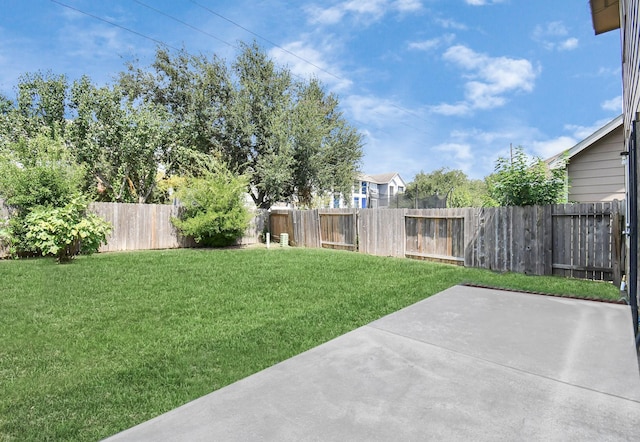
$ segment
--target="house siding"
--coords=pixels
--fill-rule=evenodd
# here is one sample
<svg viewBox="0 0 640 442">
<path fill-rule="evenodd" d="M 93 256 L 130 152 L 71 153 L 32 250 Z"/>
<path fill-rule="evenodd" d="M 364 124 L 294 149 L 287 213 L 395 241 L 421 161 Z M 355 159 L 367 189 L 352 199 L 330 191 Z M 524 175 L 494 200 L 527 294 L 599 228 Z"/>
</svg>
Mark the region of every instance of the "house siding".
<svg viewBox="0 0 640 442">
<path fill-rule="evenodd" d="M 638 12 L 639 6 L 637 0 L 621 0 L 621 25 L 623 76 L 623 89 L 624 93 L 623 102 L 624 116 L 625 139 L 629 138 L 631 131 L 631 125 L 634 118 L 640 107 L 640 69 L 638 68 L 640 61 L 640 56 L 638 53 L 638 49 L 640 42 L 640 24 L 638 18 Z"/>
<path fill-rule="evenodd" d="M 583 203 L 618 200 L 623 200 L 625 196 L 625 169 L 621 162 L 620 152 L 624 150 L 623 127 L 618 127 L 589 148 L 572 157 L 568 165 L 568 172 L 570 184 L 568 201 Z"/>
</svg>

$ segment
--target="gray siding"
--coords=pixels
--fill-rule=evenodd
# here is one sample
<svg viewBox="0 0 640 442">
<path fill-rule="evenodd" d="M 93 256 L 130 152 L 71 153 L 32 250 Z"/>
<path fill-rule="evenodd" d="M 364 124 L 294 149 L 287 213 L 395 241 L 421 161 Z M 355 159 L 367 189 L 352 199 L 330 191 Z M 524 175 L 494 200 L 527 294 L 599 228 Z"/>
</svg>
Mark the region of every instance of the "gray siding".
<svg viewBox="0 0 640 442">
<path fill-rule="evenodd" d="M 620 154 L 624 149 L 623 128 L 619 127 L 606 136 L 596 142 L 588 148 L 571 158 L 568 165 L 568 170 L 570 186 L 569 191 L 569 202 L 585 203 L 619 200 L 625 199 L 625 169 L 621 162 Z"/>
<path fill-rule="evenodd" d="M 631 124 L 637 112 L 640 111 L 640 68 L 640 56 L 638 52 L 638 48 L 640 44 L 640 27 L 639 6 L 637 0 L 621 0 L 621 14 L 622 46 L 623 54 L 622 58 L 623 66 L 623 89 L 624 93 L 623 102 L 625 137 L 626 138 L 630 137 Z"/>
</svg>

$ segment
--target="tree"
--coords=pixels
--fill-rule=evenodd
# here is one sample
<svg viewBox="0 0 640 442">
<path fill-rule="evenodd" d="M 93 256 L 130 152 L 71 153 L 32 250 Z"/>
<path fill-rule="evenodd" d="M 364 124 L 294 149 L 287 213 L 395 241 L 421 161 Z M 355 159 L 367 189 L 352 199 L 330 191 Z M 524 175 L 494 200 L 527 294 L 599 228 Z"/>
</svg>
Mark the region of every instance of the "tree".
<svg viewBox="0 0 640 442">
<path fill-rule="evenodd" d="M 67 103 L 68 85 L 66 76 L 62 75 L 56 76 L 49 72 L 45 73 L 39 72 L 24 74 L 19 78 L 17 104 L 17 111 L 22 118 L 23 128 L 29 136 L 35 136 L 41 127 L 48 127 L 54 135 L 63 135 L 66 125 L 65 115 Z"/>
<path fill-rule="evenodd" d="M 346 194 L 350 193 L 354 178 L 358 172 L 358 167 L 362 154 L 362 139 L 359 133 L 347 123 L 338 108 L 339 102 L 335 95 L 326 93 L 318 80 L 313 79 L 307 84 L 298 84 L 297 99 L 293 114 L 294 163 L 293 168 L 293 193 L 299 204 L 309 207 L 313 205 L 313 197 L 329 190 Z"/>
<path fill-rule="evenodd" d="M 123 90 L 117 86 L 99 88 L 93 85 L 86 76 L 72 85 L 72 108 L 78 113 L 71 127 L 69 136 L 73 150 L 79 162 L 86 165 L 85 192 L 103 201 L 130 202 L 145 203 L 150 199 L 155 188 L 158 168 L 166 159 L 170 136 L 169 117 L 163 108 L 152 103 L 135 103 L 125 98 Z"/>
<path fill-rule="evenodd" d="M 248 177 L 247 191 L 257 206 L 268 209 L 276 201 L 293 201 L 310 206 L 314 194 L 330 191 L 348 191 L 355 179 L 362 154 L 362 139 L 356 130 L 350 126 L 339 111 L 337 97 L 324 91 L 318 80 L 294 82 L 288 69 L 278 67 L 256 43 L 250 45 L 244 44 L 228 69 L 222 59 L 188 55 L 184 50 L 173 54 L 163 48 L 159 48 L 150 71 L 129 65 L 127 72 L 121 74 L 119 84 L 128 100 L 155 104 L 166 110 L 171 138 L 164 158 L 166 174 L 197 174 L 198 168 L 192 166 L 194 155 L 207 155 L 223 160 L 234 173 Z"/>
<path fill-rule="evenodd" d="M 433 171 L 427 174 L 422 171 L 417 174 L 412 182 L 407 185 L 406 196 L 408 200 L 418 200 L 431 197 L 446 198 L 448 207 L 470 207 L 482 205 L 482 197 L 485 191 L 483 182 L 476 180 L 470 180 L 462 170 L 449 170 L 443 167 Z"/>
<path fill-rule="evenodd" d="M 165 110 L 172 138 L 165 160 L 167 174 L 180 173 L 192 173 L 199 168 L 192 168 L 190 163 L 192 151 L 208 155 L 228 148 L 231 143 L 229 129 L 233 124 L 230 114 L 230 108 L 235 92 L 228 69 L 224 61 L 216 57 L 208 58 L 202 55 L 192 55 L 183 50 L 173 54 L 163 47 L 157 49 L 155 60 L 151 67 L 151 71 L 129 64 L 126 71 L 119 74 L 119 85 L 128 100 L 155 104 Z"/>
<path fill-rule="evenodd" d="M 489 205 L 508 206 L 519 206 L 552 204 L 562 202 L 566 197 L 566 177 L 563 169 L 550 169 L 539 157 L 530 157 L 524 152 L 523 147 L 519 146 L 514 149 L 512 158 L 499 157 L 496 162 L 495 173 L 486 178 L 489 200 Z"/>
</svg>

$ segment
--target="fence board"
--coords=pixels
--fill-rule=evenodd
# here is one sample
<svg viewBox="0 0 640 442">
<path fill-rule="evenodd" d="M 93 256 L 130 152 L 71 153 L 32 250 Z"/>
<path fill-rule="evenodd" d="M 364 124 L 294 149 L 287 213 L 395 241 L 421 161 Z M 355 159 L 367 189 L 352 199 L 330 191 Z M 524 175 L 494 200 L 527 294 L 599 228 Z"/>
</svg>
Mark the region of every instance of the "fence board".
<svg viewBox="0 0 640 442">
<path fill-rule="evenodd" d="M 462 264 L 466 266 L 541 275 L 546 274 L 596 279 L 611 280 L 619 284 L 623 270 L 623 251 L 622 230 L 624 205 L 616 201 L 610 203 L 558 205 L 539 207 L 477 208 L 469 209 L 338 209 L 301 211 L 279 210 L 256 212 L 241 242 L 245 244 L 257 243 L 267 223 L 273 239 L 278 240 L 280 233 L 288 233 L 291 244 L 303 247 L 326 247 L 346 249 L 379 256 L 410 257 Z M 180 237 L 170 221 L 172 216 L 177 216 L 179 208 L 175 206 L 103 203 L 93 203 L 89 208 L 112 224 L 113 231 L 102 251 L 187 247 L 194 245 L 192 240 Z"/>
<path fill-rule="evenodd" d="M 464 216 L 456 209 L 445 210 L 441 209 L 423 209 L 421 210 L 409 210 L 405 216 L 405 224 L 406 237 L 404 254 L 408 257 L 422 259 L 428 259 L 459 264 L 464 262 Z"/>
<path fill-rule="evenodd" d="M 320 223 L 320 241 L 321 247 L 346 250 L 357 250 L 357 210 L 353 209 L 330 209 L 319 212 Z"/>
</svg>

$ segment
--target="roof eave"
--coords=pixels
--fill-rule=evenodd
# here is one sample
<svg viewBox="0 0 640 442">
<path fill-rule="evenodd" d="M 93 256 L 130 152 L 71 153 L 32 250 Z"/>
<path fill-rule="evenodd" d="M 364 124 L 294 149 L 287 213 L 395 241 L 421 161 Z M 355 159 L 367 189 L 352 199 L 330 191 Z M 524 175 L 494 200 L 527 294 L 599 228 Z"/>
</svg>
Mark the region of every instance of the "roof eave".
<svg viewBox="0 0 640 442">
<path fill-rule="evenodd" d="M 620 28 L 620 23 L 619 0 L 589 0 L 590 5 L 593 27 L 596 35 L 611 31 Z"/>
</svg>

